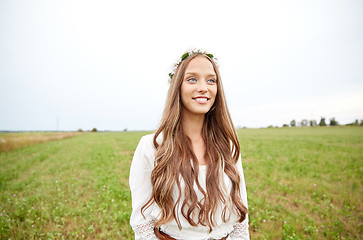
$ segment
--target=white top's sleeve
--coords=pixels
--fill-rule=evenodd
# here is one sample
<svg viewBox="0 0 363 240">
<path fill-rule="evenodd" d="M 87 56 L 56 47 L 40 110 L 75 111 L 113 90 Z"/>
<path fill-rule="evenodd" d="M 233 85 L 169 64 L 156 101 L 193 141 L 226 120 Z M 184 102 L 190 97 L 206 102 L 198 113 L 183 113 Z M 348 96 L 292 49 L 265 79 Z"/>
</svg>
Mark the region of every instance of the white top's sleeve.
<svg viewBox="0 0 363 240">
<path fill-rule="evenodd" d="M 248 240 L 250 239 L 249 235 L 248 220 L 248 215 L 247 213 L 245 220 L 240 223 L 236 223 L 233 230 L 230 234 L 230 236 L 231 240 Z M 248 208 L 246 187 L 241 158 L 241 154 L 237 163 L 237 168 L 240 175 L 240 188 L 241 198 L 243 202 L 244 205 Z"/>
<path fill-rule="evenodd" d="M 129 182 L 132 198 L 132 211 L 130 219 L 130 224 L 134 231 L 136 240 L 155 240 L 157 239 L 154 233 L 154 228 L 153 219 L 151 215 L 152 210 L 153 206 L 151 206 L 144 211 L 145 219 L 141 213 L 141 209 L 146 203 L 149 199 L 152 193 L 151 177 L 151 173 L 153 169 L 154 155 L 154 148 L 152 143 L 151 134 L 146 136 L 142 137 L 134 153 L 129 176 Z"/>
</svg>

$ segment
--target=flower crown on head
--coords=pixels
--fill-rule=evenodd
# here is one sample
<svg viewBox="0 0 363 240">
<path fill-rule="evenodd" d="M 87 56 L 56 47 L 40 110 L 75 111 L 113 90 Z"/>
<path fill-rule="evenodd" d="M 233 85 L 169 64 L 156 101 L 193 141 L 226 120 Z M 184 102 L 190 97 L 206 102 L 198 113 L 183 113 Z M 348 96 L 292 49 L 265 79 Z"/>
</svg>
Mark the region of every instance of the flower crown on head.
<svg viewBox="0 0 363 240">
<path fill-rule="evenodd" d="M 208 53 L 199 49 L 193 49 L 184 53 L 178 61 L 174 64 L 172 72 L 169 73 L 169 81 L 170 83 L 175 73 L 177 68 L 181 62 L 188 58 L 190 56 L 196 54 L 205 55 L 212 59 L 216 64 L 217 58 L 214 57 L 213 54 Z"/>
</svg>

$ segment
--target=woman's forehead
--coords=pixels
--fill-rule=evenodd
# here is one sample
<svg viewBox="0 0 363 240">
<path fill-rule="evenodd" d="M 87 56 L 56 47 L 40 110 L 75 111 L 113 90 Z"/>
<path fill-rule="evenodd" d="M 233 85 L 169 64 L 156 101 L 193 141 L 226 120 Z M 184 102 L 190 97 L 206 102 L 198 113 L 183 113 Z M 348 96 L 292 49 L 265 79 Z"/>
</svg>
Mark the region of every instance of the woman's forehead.
<svg viewBox="0 0 363 240">
<path fill-rule="evenodd" d="M 202 72 L 207 74 L 211 74 L 215 75 L 215 72 L 212 63 L 206 58 L 201 56 L 197 56 L 190 61 L 186 69 L 185 74 L 191 73 L 195 73 Z"/>
</svg>

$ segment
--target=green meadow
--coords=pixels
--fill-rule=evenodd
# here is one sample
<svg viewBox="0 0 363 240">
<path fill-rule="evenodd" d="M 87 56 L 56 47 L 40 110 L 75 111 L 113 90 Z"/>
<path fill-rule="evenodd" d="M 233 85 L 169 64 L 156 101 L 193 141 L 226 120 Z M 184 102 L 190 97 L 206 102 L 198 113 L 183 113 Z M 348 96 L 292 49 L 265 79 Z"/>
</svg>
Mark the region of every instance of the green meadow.
<svg viewBox="0 0 363 240">
<path fill-rule="evenodd" d="M 131 209 L 131 196 L 128 184 L 129 169 L 134 151 L 140 138 L 149 132 L 96 132 L 38 144 L 0 153 L 0 239 L 133 239 L 133 232 L 129 224 Z M 238 131 L 248 196 L 251 239 L 363 239 L 363 127 L 317 127 L 315 128 L 290 128 L 244 129 Z"/>
</svg>

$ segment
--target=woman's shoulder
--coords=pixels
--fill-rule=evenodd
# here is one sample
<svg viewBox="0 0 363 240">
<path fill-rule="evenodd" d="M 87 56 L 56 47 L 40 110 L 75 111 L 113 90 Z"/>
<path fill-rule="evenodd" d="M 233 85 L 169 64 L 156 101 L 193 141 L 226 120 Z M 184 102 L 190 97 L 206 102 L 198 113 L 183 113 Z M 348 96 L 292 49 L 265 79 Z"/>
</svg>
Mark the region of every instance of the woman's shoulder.
<svg viewBox="0 0 363 240">
<path fill-rule="evenodd" d="M 148 149 L 152 149 L 155 150 L 154 141 L 155 133 L 151 133 L 153 134 L 148 134 L 141 137 L 139 144 L 140 145 L 142 145 L 148 148 Z M 162 134 L 159 134 L 156 139 L 157 143 L 160 145 L 162 141 Z"/>
<path fill-rule="evenodd" d="M 140 141 L 147 142 L 152 142 L 155 135 L 155 133 L 150 133 L 152 134 L 148 134 L 141 137 Z"/>
</svg>

